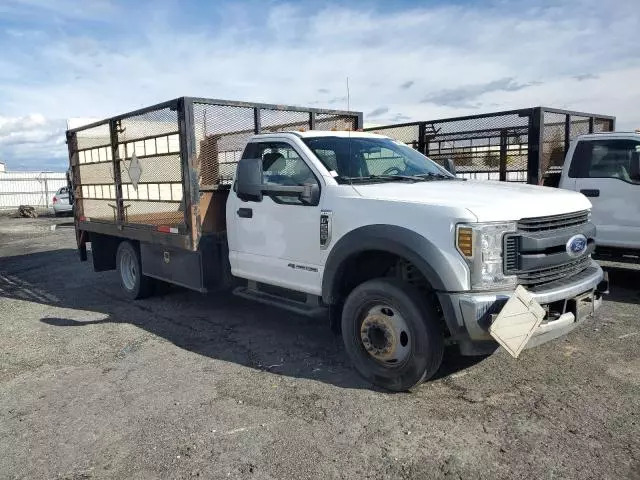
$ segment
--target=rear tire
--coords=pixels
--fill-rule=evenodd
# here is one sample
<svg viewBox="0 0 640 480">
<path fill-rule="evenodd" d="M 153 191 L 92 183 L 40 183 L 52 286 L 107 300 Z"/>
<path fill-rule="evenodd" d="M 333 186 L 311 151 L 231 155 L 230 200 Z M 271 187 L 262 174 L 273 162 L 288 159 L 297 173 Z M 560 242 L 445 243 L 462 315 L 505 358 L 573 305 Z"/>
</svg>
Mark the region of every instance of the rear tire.
<svg viewBox="0 0 640 480">
<path fill-rule="evenodd" d="M 153 292 L 154 283 L 153 279 L 142 274 L 140 251 L 129 241 L 122 241 L 118 247 L 116 255 L 116 266 L 120 279 L 121 287 L 126 297 L 132 300 L 142 299 L 150 296 Z"/>
<path fill-rule="evenodd" d="M 411 285 L 394 278 L 381 278 L 368 281 L 356 287 L 346 299 L 342 314 L 342 335 L 346 350 L 356 369 L 364 379 L 377 386 L 394 391 L 406 391 L 433 376 L 441 365 L 444 348 L 444 343 L 436 310 L 427 304 L 419 292 Z"/>
</svg>

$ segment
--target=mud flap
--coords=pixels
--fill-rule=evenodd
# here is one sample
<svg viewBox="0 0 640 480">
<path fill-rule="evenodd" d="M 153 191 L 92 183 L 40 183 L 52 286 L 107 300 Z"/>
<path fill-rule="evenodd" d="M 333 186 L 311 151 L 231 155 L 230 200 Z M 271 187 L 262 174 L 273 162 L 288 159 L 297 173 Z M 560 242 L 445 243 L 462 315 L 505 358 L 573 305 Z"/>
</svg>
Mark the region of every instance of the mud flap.
<svg viewBox="0 0 640 480">
<path fill-rule="evenodd" d="M 546 314 L 544 309 L 524 287 L 518 286 L 513 294 L 493 321 L 489 329 L 491 336 L 514 357 L 517 358 L 540 325 Z"/>
</svg>

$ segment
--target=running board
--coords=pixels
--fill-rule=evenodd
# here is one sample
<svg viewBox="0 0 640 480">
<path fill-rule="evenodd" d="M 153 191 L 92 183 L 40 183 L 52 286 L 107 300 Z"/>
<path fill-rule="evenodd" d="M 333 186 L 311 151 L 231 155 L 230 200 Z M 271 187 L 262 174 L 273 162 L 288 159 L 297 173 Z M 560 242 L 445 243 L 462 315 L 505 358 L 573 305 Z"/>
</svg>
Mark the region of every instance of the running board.
<svg viewBox="0 0 640 480">
<path fill-rule="evenodd" d="M 307 302 L 298 301 L 246 287 L 238 287 L 233 290 L 233 294 L 240 297 L 293 312 L 300 315 L 317 318 L 324 316 L 328 313 L 328 308 L 323 306 L 318 305 L 316 296 L 307 294 Z"/>
</svg>

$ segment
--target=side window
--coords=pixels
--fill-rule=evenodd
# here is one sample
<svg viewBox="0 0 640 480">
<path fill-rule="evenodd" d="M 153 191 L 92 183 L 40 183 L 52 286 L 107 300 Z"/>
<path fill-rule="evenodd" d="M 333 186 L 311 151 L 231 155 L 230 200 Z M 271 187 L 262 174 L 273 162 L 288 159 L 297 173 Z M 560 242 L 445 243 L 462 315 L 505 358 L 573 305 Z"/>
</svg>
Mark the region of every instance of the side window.
<svg viewBox="0 0 640 480">
<path fill-rule="evenodd" d="M 263 172 L 263 183 L 286 186 L 300 186 L 308 184 L 318 184 L 317 180 L 311 169 L 299 155 L 291 145 L 282 142 L 256 143 L 255 158 L 262 158 Z M 298 198 L 290 196 L 273 196 L 274 200 L 281 203 L 294 204 L 303 204 Z"/>
<path fill-rule="evenodd" d="M 297 186 L 312 183 L 317 183 L 316 179 L 312 171 L 304 161 L 291 146 L 285 143 L 259 143 L 255 156 L 262 159 L 264 181 L 265 183 L 289 186 Z"/>
<path fill-rule="evenodd" d="M 576 148 L 570 169 L 570 176 L 580 178 L 616 178 L 628 182 L 637 183 L 636 172 L 634 172 L 633 158 L 640 153 L 640 143 L 632 140 L 596 140 L 579 142 Z"/>
</svg>

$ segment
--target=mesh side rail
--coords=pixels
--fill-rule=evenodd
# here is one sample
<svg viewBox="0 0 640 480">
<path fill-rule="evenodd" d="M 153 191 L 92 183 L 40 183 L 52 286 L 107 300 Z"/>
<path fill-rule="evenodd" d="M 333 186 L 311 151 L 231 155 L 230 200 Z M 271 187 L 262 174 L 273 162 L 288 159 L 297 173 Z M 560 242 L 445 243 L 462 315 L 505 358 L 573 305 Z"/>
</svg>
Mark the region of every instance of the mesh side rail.
<svg viewBox="0 0 640 480">
<path fill-rule="evenodd" d="M 155 226 L 186 227 L 180 135 L 177 109 L 166 107 L 119 119 L 117 126 L 118 161 L 121 181 L 122 200 L 122 219 L 124 224 Z"/>
<path fill-rule="evenodd" d="M 201 188 L 212 187 L 221 183 L 232 175 L 235 170 L 235 166 L 241 155 L 247 142 L 255 132 L 255 113 L 253 108 L 241 106 L 223 105 L 215 105 L 195 103 L 193 107 L 196 158 L 199 175 L 199 183 Z"/>
<path fill-rule="evenodd" d="M 497 180 L 502 178 L 508 181 L 525 182 L 526 178 L 528 151 L 528 127 L 529 117 L 518 111 L 472 117 L 423 122 L 413 124 L 372 128 L 366 130 L 388 136 L 420 150 L 442 166 L 447 158 L 454 159 L 459 177 Z"/>
<path fill-rule="evenodd" d="M 73 160 L 75 196 L 83 216 L 91 220 L 117 222 L 119 210 L 122 223 L 149 226 L 167 225 L 174 227 L 185 227 L 185 218 L 183 192 L 183 180 L 178 113 L 175 108 L 166 107 L 120 118 L 116 122 L 116 138 L 112 139 L 109 120 L 97 126 L 75 131 L 71 136 L 70 153 Z M 119 186 L 121 190 L 122 205 L 118 207 L 117 196 Z M 117 150 L 117 159 L 113 158 L 113 142 Z"/>
<path fill-rule="evenodd" d="M 541 149 L 541 171 L 543 175 L 553 167 L 561 167 L 564 162 L 566 144 L 565 133 L 565 115 L 545 111 L 543 114 L 543 129 Z"/>
<path fill-rule="evenodd" d="M 418 148 L 419 138 L 420 134 L 419 133 L 420 127 L 416 124 L 410 124 L 412 125 L 394 126 L 389 126 L 375 127 L 364 129 L 367 131 L 384 135 L 406 144 L 414 148 Z"/>
<path fill-rule="evenodd" d="M 315 122 L 314 129 L 319 130 L 356 130 L 358 127 L 357 122 L 357 118 L 353 116 L 333 114 L 326 114 L 318 113 L 315 117 Z"/>
<path fill-rule="evenodd" d="M 613 120 L 609 118 L 604 118 L 593 115 L 557 112 L 559 111 L 543 111 L 543 130 L 541 150 L 541 171 L 543 175 L 550 171 L 558 171 L 563 165 L 571 141 L 581 135 L 597 132 L 613 131 Z"/>
<path fill-rule="evenodd" d="M 72 160 L 74 195 L 79 215 L 93 220 L 115 222 L 117 217 L 116 192 L 116 186 L 113 168 L 113 163 L 109 123 L 105 122 L 96 126 L 79 130 L 72 135 L 69 142 L 69 147 Z"/>
<path fill-rule="evenodd" d="M 612 119 L 598 118 L 594 118 L 594 132 L 606 132 L 614 130 L 614 122 Z"/>
<path fill-rule="evenodd" d="M 195 137 L 195 146 L 200 188 L 204 190 L 215 188 L 219 185 L 229 185 L 235 173 L 237 164 L 249 139 L 258 131 L 263 133 L 285 131 L 309 130 L 312 125 L 311 112 L 302 110 L 284 109 L 256 108 L 240 105 L 223 105 L 195 102 L 193 108 L 193 121 Z M 313 127 L 318 130 L 344 130 L 357 128 L 357 116 L 331 113 L 318 113 L 314 115 Z"/>
<path fill-rule="evenodd" d="M 528 144 L 528 117 L 514 113 L 457 120 L 427 122 L 425 129 L 425 153 L 442 165 L 447 158 L 454 160 L 459 176 L 465 178 L 496 180 L 503 179 L 509 181 L 526 181 L 522 174 L 527 168 Z"/>
<path fill-rule="evenodd" d="M 539 156 L 531 157 L 540 163 L 538 167 L 543 176 L 547 171 L 556 169 L 563 164 L 569 142 L 577 136 L 592 132 L 614 131 L 615 119 L 591 114 L 552 109 L 542 107 L 489 114 L 369 128 L 365 130 L 386 135 L 419 150 L 440 164 L 449 158 L 454 159 L 459 177 L 524 182 L 528 181 L 532 169 L 530 154 L 539 151 Z M 535 151 L 531 147 L 531 142 L 538 142 L 537 136 L 529 138 L 530 133 L 535 135 L 535 130 L 531 130 L 533 121 L 539 117 L 541 140 Z"/>
</svg>

